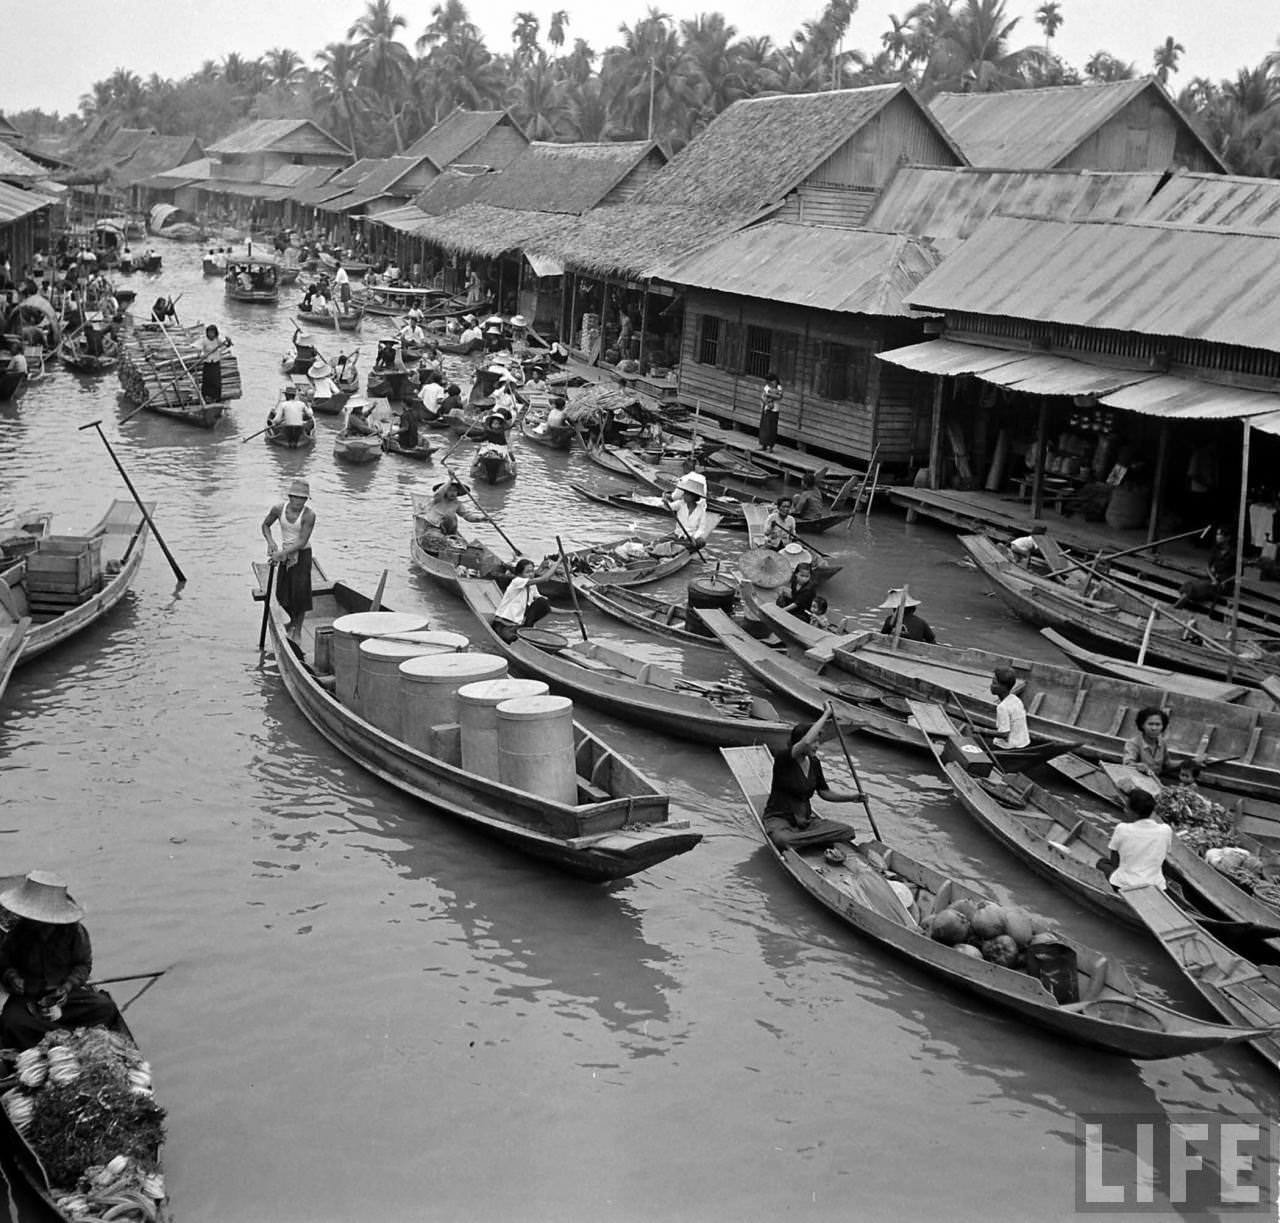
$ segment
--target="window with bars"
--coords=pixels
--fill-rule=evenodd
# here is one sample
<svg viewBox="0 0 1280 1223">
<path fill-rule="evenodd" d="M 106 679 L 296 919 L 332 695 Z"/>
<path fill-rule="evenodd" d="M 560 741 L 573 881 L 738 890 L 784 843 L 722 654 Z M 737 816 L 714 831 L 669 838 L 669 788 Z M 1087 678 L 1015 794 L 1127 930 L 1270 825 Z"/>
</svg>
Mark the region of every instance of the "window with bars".
<svg viewBox="0 0 1280 1223">
<path fill-rule="evenodd" d="M 748 325 L 746 329 L 746 350 L 744 371 L 746 375 L 764 378 L 769 373 L 774 371 L 774 333 L 769 329 Z"/>
<path fill-rule="evenodd" d="M 697 359 L 700 364 L 716 365 L 720 356 L 721 320 L 717 316 L 701 315 Z"/>
</svg>

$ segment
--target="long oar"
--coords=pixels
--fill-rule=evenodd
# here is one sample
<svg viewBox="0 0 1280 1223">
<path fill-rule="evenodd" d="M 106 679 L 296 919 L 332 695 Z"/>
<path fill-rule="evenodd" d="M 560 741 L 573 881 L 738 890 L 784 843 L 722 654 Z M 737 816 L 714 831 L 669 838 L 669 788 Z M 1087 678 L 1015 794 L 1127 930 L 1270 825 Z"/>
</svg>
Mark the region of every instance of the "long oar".
<svg viewBox="0 0 1280 1223">
<path fill-rule="evenodd" d="M 266 433 L 271 426 L 268 423 L 268 425 L 242 439 L 242 445 Z"/>
<path fill-rule="evenodd" d="M 189 369 L 176 344 L 166 329 L 162 320 L 157 320 L 157 324 L 173 350 L 181 367 L 195 390 L 201 407 L 206 404 L 201 386 Z"/>
<path fill-rule="evenodd" d="M 167 968 L 150 972 L 145 972 L 99 979 L 88 982 L 88 986 L 96 988 L 107 985 L 131 982 L 137 980 L 154 979 L 164 975 L 168 970 Z"/>
<path fill-rule="evenodd" d="M 873 834 L 877 841 L 884 843 L 871 808 L 870 800 L 866 793 L 848 747 L 844 731 L 832 707 L 829 703 L 827 707 L 830 712 L 831 719 L 835 726 L 845 759 L 855 784 L 860 801 L 864 807 Z"/>
<path fill-rule="evenodd" d="M 78 431 L 83 431 L 90 428 L 95 429 L 107 450 L 140 512 L 153 534 L 179 582 L 185 584 L 187 579 L 159 532 L 152 517 L 143 503 L 136 489 L 101 428 L 101 420 L 96 420 L 79 427 Z"/>
<path fill-rule="evenodd" d="M 801 540 L 798 534 L 783 528 L 786 534 L 795 542 L 799 543 L 806 549 L 824 558 L 829 558 L 830 554 L 821 549 L 808 540 Z"/>
<path fill-rule="evenodd" d="M 277 561 L 270 561 L 265 593 L 263 601 L 263 611 L 260 628 L 258 647 L 260 651 L 264 651 L 270 613 L 270 605 L 277 565 Z"/>
<path fill-rule="evenodd" d="M 589 638 L 581 611 L 575 585 L 574 585 L 569 561 L 561 538 L 557 535 L 556 540 L 559 553 L 569 588 L 572 604 L 582 638 L 585 643 Z"/>
<path fill-rule="evenodd" d="M 708 561 L 702 545 L 698 543 L 680 520 L 677 512 L 673 511 L 673 515 L 678 530 L 682 533 L 692 549 L 696 552 L 704 564 Z"/>
<path fill-rule="evenodd" d="M 487 521 L 498 533 L 512 551 L 516 557 L 523 556 L 522 552 L 511 540 L 499 525 L 467 489 L 466 496 Z M 448 473 L 451 480 L 457 485 L 464 488 L 468 487 L 463 482 L 459 480 L 451 468 L 445 465 L 445 469 Z"/>
</svg>

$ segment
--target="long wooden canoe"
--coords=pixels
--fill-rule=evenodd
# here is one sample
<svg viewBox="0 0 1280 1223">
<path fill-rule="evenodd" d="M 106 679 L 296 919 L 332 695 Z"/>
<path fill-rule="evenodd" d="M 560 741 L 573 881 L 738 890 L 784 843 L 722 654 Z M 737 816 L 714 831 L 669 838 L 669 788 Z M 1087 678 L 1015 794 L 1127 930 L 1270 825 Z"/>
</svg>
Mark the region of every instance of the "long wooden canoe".
<svg viewBox="0 0 1280 1223">
<path fill-rule="evenodd" d="M 574 581 L 578 593 L 605 614 L 655 636 L 691 648 L 707 649 L 722 653 L 723 647 L 716 638 L 692 631 L 685 626 L 686 606 L 658 598 L 642 590 L 616 584 L 598 585 L 588 577 Z"/>
<path fill-rule="evenodd" d="M 740 691 L 698 684 L 658 664 L 641 662 L 616 646 L 587 641 L 554 653 L 521 638 L 509 643 L 495 633 L 490 623 L 502 596 L 494 582 L 460 578 L 460 592 L 473 613 L 489 649 L 507 658 L 513 670 L 545 680 L 553 690 L 620 717 L 689 741 L 709 743 L 716 746 L 762 743 L 774 750 L 786 745 L 793 724 L 782 720 L 770 704 Z"/>
<path fill-rule="evenodd" d="M 370 609 L 371 599 L 343 583 L 329 583 L 321 572 L 313 589 L 313 611 L 307 616 L 300 644 L 287 639 L 284 610 L 272 599 L 268 624 L 283 684 L 305 717 L 331 743 L 355 763 L 412 798 L 455 817 L 532 856 L 586 879 L 605 880 L 626 877 L 693 848 L 702 839 L 686 822 L 669 819 L 669 797 L 607 744 L 575 722 L 576 757 L 580 802 L 571 805 L 549 800 L 464 770 L 457 761 L 428 755 L 394 738 L 343 705 L 334 694 L 332 682 L 314 672 L 315 632 L 341 616 Z M 258 599 L 262 596 L 267 567 L 257 563 Z"/>
<path fill-rule="evenodd" d="M 291 449 L 301 449 L 308 448 L 314 445 L 316 427 L 314 417 L 304 422 L 302 434 L 295 440 L 288 437 L 285 432 L 286 427 L 281 421 L 274 424 L 269 423 L 264 432 L 264 437 L 268 444 Z"/>
<path fill-rule="evenodd" d="M 1121 760 L 1126 742 L 1137 734 L 1136 717 L 1142 707 L 1164 708 L 1171 716 L 1167 740 L 1174 757 L 1200 757 L 1208 762 L 1203 775 L 1206 783 L 1259 797 L 1280 798 L 1280 714 L 1171 692 L 1115 678 L 981 650 L 899 641 L 896 648 L 883 635 L 867 634 L 847 639 L 833 651 L 836 664 L 862 679 L 912 697 L 958 704 L 972 716 L 993 717 L 995 701 L 989 690 L 993 670 L 999 666 L 1012 667 L 1023 685 L 1019 694 L 1026 708 L 1030 732 L 1043 738 L 1082 743 L 1106 760 Z"/>
<path fill-rule="evenodd" d="M 631 536 L 603 544 L 586 546 L 569 551 L 567 555 L 575 582 L 585 576 L 598 586 L 633 587 L 658 582 L 684 569 L 693 558 L 693 551 L 677 547 L 668 555 L 651 555 L 611 567 L 604 567 L 603 562 L 592 569 L 593 557 L 602 558 L 607 554 L 615 555 L 621 545 L 635 541 L 637 537 Z M 564 574 L 564 566 L 558 555 L 548 555 L 532 578 L 544 596 L 553 599 L 569 599 L 569 586 Z"/>
<path fill-rule="evenodd" d="M 1277 708 L 1275 700 L 1262 689 L 1121 659 L 1089 649 L 1051 628 L 1043 628 L 1040 634 L 1084 670 L 1128 680 L 1165 691 L 1239 704 L 1272 711 Z"/>
<path fill-rule="evenodd" d="M 1250 1045 L 1269 1065 L 1280 1070 L 1280 1040 L 1275 1033 L 1280 1026 L 1280 970 L 1273 966 L 1259 967 L 1230 949 L 1192 921 L 1160 889 L 1150 886 L 1128 890 L 1125 897 L 1132 909 L 1187 978 L 1222 1017 L 1232 1024 L 1244 1023 L 1271 1030 L 1252 1039 Z"/>
<path fill-rule="evenodd" d="M 5 691 L 11 675 L 19 660 L 24 642 L 31 625 L 31 618 L 27 616 L 10 618 L 11 612 L 6 603 L 6 597 L 9 587 L 0 581 L 0 703 L 2 703 Z"/>
<path fill-rule="evenodd" d="M 1259 1037 L 1263 1024 L 1218 1025 L 1193 1018 L 1139 995 L 1122 964 L 1062 934 L 1059 939 L 1076 954 L 1080 1003 L 1060 1004 L 1038 979 L 1019 971 L 973 958 L 928 937 L 919 921 L 964 898 L 979 903 L 991 899 L 930 866 L 876 841 L 846 852 L 844 863 L 827 863 L 823 850 L 779 849 L 764 837 L 770 853 L 788 875 L 835 918 L 895 954 L 951 984 L 1016 1013 L 1043 1028 L 1081 1043 L 1133 1058 L 1148 1059 L 1178 1056 Z M 722 754 L 744 794 L 758 830 L 763 834 L 762 810 L 770 786 L 772 759 L 762 747 L 722 748 Z M 885 863 L 885 871 L 914 892 L 912 908 L 907 909 L 870 859 L 871 853 Z M 837 815 L 818 798 L 814 807 L 823 815 Z"/>
<path fill-rule="evenodd" d="M 1162 615 L 1152 617 L 1143 603 L 1119 590 L 1109 589 L 1102 598 L 1071 590 L 1058 581 L 1030 572 L 1015 563 L 1002 548 L 985 536 L 961 535 L 958 539 L 994 591 L 1017 615 L 1040 628 L 1049 627 L 1070 633 L 1082 633 L 1124 655 L 1137 655 L 1146 641 L 1146 657 L 1180 670 L 1222 679 L 1227 661 L 1232 663 L 1233 677 L 1256 686 L 1275 678 L 1276 661 L 1266 652 L 1262 638 L 1241 637 L 1233 656 L 1226 643 L 1222 626 L 1196 619 L 1196 634 L 1204 641 L 1187 640 L 1183 627 Z"/>
<path fill-rule="evenodd" d="M 339 433 L 334 436 L 334 458 L 342 461 L 354 464 L 366 464 L 375 462 L 381 458 L 383 453 L 382 440 L 379 435 L 354 435 Z"/>
<path fill-rule="evenodd" d="M 93 624 L 110 612 L 126 595 L 142 562 L 149 527 L 133 500 L 112 501 L 102 519 L 84 535 L 69 538 L 99 541 L 101 570 L 96 591 L 79 603 L 65 602 L 64 609 L 29 595 L 26 572 L 31 553 L 0 573 L 0 626 L 30 617 L 31 621 L 17 663 L 25 664 Z M 54 550 L 66 547 L 60 541 L 69 537 L 49 536 L 37 544 L 36 554 L 42 546 Z M 151 513 L 154 505 L 147 502 L 147 513 Z"/>
</svg>

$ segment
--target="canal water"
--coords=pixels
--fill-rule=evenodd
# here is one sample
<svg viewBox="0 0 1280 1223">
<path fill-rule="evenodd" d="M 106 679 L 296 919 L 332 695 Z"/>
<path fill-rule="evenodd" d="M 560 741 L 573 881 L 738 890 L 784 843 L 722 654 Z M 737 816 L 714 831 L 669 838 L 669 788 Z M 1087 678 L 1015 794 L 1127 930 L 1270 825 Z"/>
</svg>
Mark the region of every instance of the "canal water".
<svg viewBox="0 0 1280 1223">
<path fill-rule="evenodd" d="M 176 296 L 182 322 L 216 322 L 233 339 L 247 393 L 211 433 L 128 408 L 114 379 L 88 380 L 58 369 L 0 413 L 0 512 L 47 507 L 64 533 L 88 527 L 123 489 L 98 436 L 77 427 L 99 418 L 190 581 L 180 589 L 153 541 L 132 594 L 107 622 L 17 673 L 0 716 L 0 840 L 4 874 L 43 866 L 64 873 L 88 911 L 100 977 L 166 970 L 128 1013 L 168 1110 L 167 1180 L 182 1221 L 446 1220 L 1069 1219 L 1077 1210 L 1078 1123 L 1086 1115 L 1275 1114 L 1277 1079 L 1245 1050 L 1142 1065 L 1062 1042 L 931 979 L 860 940 L 820 911 L 779 872 L 750 828 L 735 786 L 715 751 L 583 712 L 581 717 L 669 789 L 676 809 L 706 835 L 698 849 L 630 880 L 599 887 L 559 876 L 403 797 L 337 754 L 300 716 L 256 645 L 260 608 L 249 599 L 250 563 L 264 556 L 259 522 L 291 476 L 309 478 L 318 522 L 313 546 L 327 572 L 371 591 L 386 569 L 386 604 L 465 629 L 463 612 L 410 565 L 411 491 L 428 488 L 438 471 L 389 456 L 363 469 L 336 465 L 326 417 L 313 452 L 287 452 L 244 439 L 264 424 L 292 329 L 292 311 L 224 303 L 220 282 L 201 278 L 198 248 L 161 243 L 164 272 L 132 279 L 140 315 L 159 293 Z M 968 821 L 922 758 L 859 740 L 854 745 L 885 837 L 1004 898 L 1014 897 L 1124 961 L 1155 996 L 1204 1014 L 1150 940 L 1110 925 L 1036 879 Z M 831 587 L 832 604 L 872 622 L 888 587 L 908 581 L 941 639 L 1047 656 L 1048 647 L 987 595 L 950 535 L 878 505 L 874 515 L 819 541 L 845 564 Z M 609 483 L 583 460 L 523 446 L 515 485 L 476 491 L 488 510 L 528 552 L 620 535 L 633 524 L 575 495 L 567 482 Z M 360 341 L 366 370 L 381 326 L 371 320 Z M 741 541 L 727 535 L 715 548 L 729 557 Z M 1124 1150 L 1119 1121 L 1103 1132 Z"/>
</svg>

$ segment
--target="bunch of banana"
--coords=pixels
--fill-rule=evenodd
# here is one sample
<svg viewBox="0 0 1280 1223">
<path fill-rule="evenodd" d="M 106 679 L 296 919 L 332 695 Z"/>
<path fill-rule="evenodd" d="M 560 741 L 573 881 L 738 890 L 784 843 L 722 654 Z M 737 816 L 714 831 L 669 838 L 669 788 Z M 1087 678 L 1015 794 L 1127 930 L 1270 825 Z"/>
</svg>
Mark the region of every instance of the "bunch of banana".
<svg viewBox="0 0 1280 1223">
<path fill-rule="evenodd" d="M 38 1046 L 24 1051 L 17 1056 L 16 1068 L 20 1082 L 26 1087 L 35 1088 L 44 1084 L 49 1068 L 45 1054 Z"/>
<path fill-rule="evenodd" d="M 34 1105 L 33 1098 L 19 1089 L 14 1088 L 4 1094 L 0 1099 L 10 1120 L 18 1131 L 25 1131 L 32 1119 L 34 1112 Z"/>
<path fill-rule="evenodd" d="M 48 1068 L 48 1076 L 51 1082 L 58 1085 L 66 1085 L 73 1082 L 79 1077 L 82 1068 L 74 1053 L 64 1046 L 52 1046 L 47 1050 Z"/>
<path fill-rule="evenodd" d="M 55 1202 L 58 1209 L 69 1218 L 75 1220 L 81 1220 L 88 1217 L 92 1209 L 90 1202 L 85 1195 L 77 1193 L 69 1193 L 56 1197 Z"/>
</svg>

